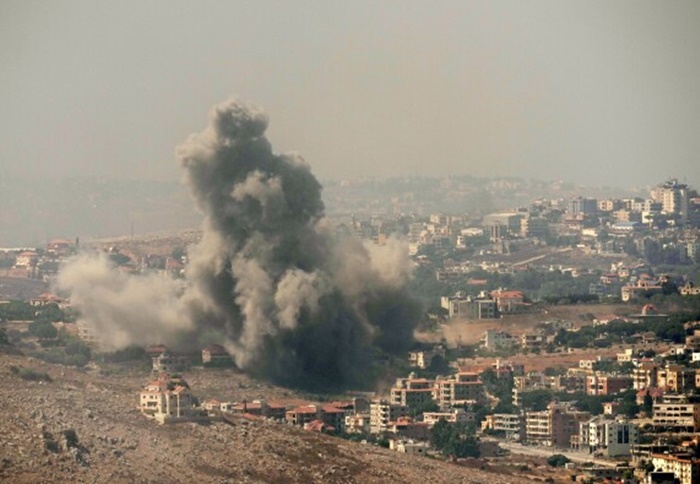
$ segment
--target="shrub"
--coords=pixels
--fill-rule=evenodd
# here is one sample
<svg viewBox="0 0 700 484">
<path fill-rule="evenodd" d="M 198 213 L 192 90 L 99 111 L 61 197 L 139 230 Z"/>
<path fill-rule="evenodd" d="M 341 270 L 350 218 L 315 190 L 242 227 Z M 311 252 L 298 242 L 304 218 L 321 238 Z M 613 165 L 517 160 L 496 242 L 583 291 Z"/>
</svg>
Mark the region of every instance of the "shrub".
<svg viewBox="0 0 700 484">
<path fill-rule="evenodd" d="M 551 456 L 547 459 L 548 466 L 549 465 L 553 467 L 562 467 L 567 463 L 571 462 L 569 458 L 564 455 L 560 454 L 555 454 Z"/>
<path fill-rule="evenodd" d="M 21 378 L 25 380 L 32 381 L 44 381 L 51 382 L 52 380 L 50 376 L 47 373 L 34 370 L 30 368 L 11 366 L 10 368 L 11 372 L 17 375 Z"/>
<path fill-rule="evenodd" d="M 68 429 L 63 431 L 63 435 L 66 441 L 67 446 L 70 448 L 77 447 L 79 443 L 79 438 L 78 440 L 77 432 L 73 429 Z"/>
<path fill-rule="evenodd" d="M 45 449 L 49 451 L 54 453 L 58 453 L 60 450 L 59 444 L 54 440 L 50 439 L 48 439 L 44 441 L 44 443 Z"/>
</svg>

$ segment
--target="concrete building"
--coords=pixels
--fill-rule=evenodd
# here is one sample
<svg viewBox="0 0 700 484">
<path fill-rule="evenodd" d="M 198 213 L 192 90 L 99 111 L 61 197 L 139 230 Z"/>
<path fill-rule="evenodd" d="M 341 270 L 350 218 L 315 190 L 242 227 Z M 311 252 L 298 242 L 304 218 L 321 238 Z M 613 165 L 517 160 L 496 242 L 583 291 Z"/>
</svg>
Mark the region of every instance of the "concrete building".
<svg viewBox="0 0 700 484">
<path fill-rule="evenodd" d="M 521 291 L 514 290 L 510 291 L 502 289 L 498 289 L 493 291 L 490 293 L 491 297 L 496 303 L 498 311 L 502 314 L 518 312 L 524 308 L 524 296 Z"/>
<path fill-rule="evenodd" d="M 287 421 L 293 425 L 302 426 L 318 419 L 319 413 L 319 407 L 316 405 L 304 405 L 302 406 L 296 407 L 287 411 L 285 416 Z"/>
<path fill-rule="evenodd" d="M 444 346 L 437 346 L 429 350 L 422 350 L 409 352 L 409 365 L 413 367 L 424 369 L 428 368 L 431 364 L 434 357 L 441 356 L 444 360 L 446 352 Z"/>
<path fill-rule="evenodd" d="M 567 214 L 572 217 L 591 215 L 597 213 L 598 207 L 598 203 L 596 199 L 580 197 L 581 196 L 569 200 Z"/>
<path fill-rule="evenodd" d="M 425 455 L 430 448 L 430 445 L 426 442 L 419 442 L 412 440 L 404 440 L 401 439 L 397 440 L 389 440 L 390 450 L 394 450 L 395 452 L 417 455 Z"/>
<path fill-rule="evenodd" d="M 609 199 L 602 199 L 604 200 L 599 200 L 597 205 L 598 211 L 603 212 L 612 212 L 619 208 L 619 204 L 615 200 Z"/>
<path fill-rule="evenodd" d="M 483 342 L 483 347 L 489 350 L 507 349 L 513 347 L 518 340 L 507 332 L 490 329 L 484 333 Z"/>
<path fill-rule="evenodd" d="M 496 301 L 489 299 L 475 298 L 477 299 L 471 299 L 468 306 L 468 315 L 469 319 L 484 320 L 497 319 L 500 315 L 498 311 Z"/>
<path fill-rule="evenodd" d="M 507 439 L 511 440 L 520 441 L 525 438 L 525 416 L 522 414 L 495 414 L 491 415 L 488 415 L 482 423 L 482 430 L 491 429 L 497 431 L 501 431 L 505 433 Z"/>
<path fill-rule="evenodd" d="M 666 386 L 670 392 L 681 393 L 695 388 L 695 369 L 689 368 L 682 365 L 675 365 L 671 364 L 664 368 L 659 370 L 658 375 L 659 386 Z"/>
<path fill-rule="evenodd" d="M 82 341 L 90 345 L 95 345 L 99 344 L 99 338 L 96 332 L 93 327 L 81 320 L 78 320 L 77 324 L 78 336 Z"/>
<path fill-rule="evenodd" d="M 677 179 L 672 179 L 656 187 L 652 192 L 652 197 L 656 202 L 661 202 L 662 206 L 661 213 L 669 215 L 677 215 L 680 226 L 686 224 L 688 220 L 688 213 L 689 201 L 688 186 L 684 184 L 679 183 Z"/>
<path fill-rule="evenodd" d="M 589 375 L 586 379 L 586 393 L 589 395 L 612 395 L 633 388 L 633 380 L 631 376 L 615 375 L 602 376 L 600 375 Z"/>
<path fill-rule="evenodd" d="M 496 319 L 499 315 L 496 302 L 491 299 L 482 298 L 462 297 L 453 296 L 447 297 L 441 297 L 441 307 L 447 310 L 449 318 L 458 318 L 479 320 L 488 319 Z M 459 278 L 464 277 L 460 273 Z"/>
<path fill-rule="evenodd" d="M 546 337 L 541 334 L 526 334 L 521 335 L 521 345 L 522 349 L 532 351 L 540 351 L 546 343 Z"/>
<path fill-rule="evenodd" d="M 211 344 L 202 350 L 202 361 L 204 366 L 223 367 L 234 366 L 233 358 L 223 346 L 218 344 Z"/>
<path fill-rule="evenodd" d="M 433 394 L 435 381 L 423 378 L 417 378 L 413 372 L 406 378 L 398 378 L 395 384 L 390 391 L 390 402 L 395 405 L 400 405 L 414 408 L 421 407 L 433 400 Z"/>
<path fill-rule="evenodd" d="M 658 387 L 658 375 L 659 365 L 655 363 L 642 363 L 632 369 L 633 387 L 635 390 L 639 390 L 647 388 Z"/>
<path fill-rule="evenodd" d="M 522 214 L 509 212 L 507 213 L 496 213 L 485 215 L 482 220 L 482 225 L 485 233 L 488 233 L 491 239 L 498 239 L 505 238 L 511 235 L 517 235 L 520 233 L 521 225 L 521 221 L 525 216 Z"/>
<path fill-rule="evenodd" d="M 345 418 L 346 414 L 345 410 L 329 405 L 303 405 L 287 411 L 285 415 L 286 420 L 293 425 L 305 427 L 313 422 L 318 421 L 324 424 L 325 428 L 332 427 L 332 431 L 343 431 L 345 424 Z"/>
<path fill-rule="evenodd" d="M 387 430 L 389 422 L 396 421 L 401 417 L 406 417 L 410 411 L 405 405 L 393 404 L 387 400 L 375 400 L 370 403 L 370 429 L 371 433 L 380 433 Z"/>
<path fill-rule="evenodd" d="M 700 482 L 700 460 L 692 458 L 689 456 L 681 456 L 670 454 L 651 454 L 651 463 L 658 472 L 665 472 L 674 474 L 681 484 L 695 484 Z"/>
<path fill-rule="evenodd" d="M 637 444 L 639 440 L 639 432 L 636 425 L 623 420 L 618 420 L 606 419 L 599 416 L 579 424 L 579 449 L 585 451 L 592 453 L 600 453 L 609 457 L 630 455 L 632 446 Z"/>
<path fill-rule="evenodd" d="M 582 412 L 572 411 L 563 406 L 556 404 L 550 404 L 546 411 L 525 412 L 525 430 L 527 442 L 539 445 L 561 447 L 570 447 L 572 437 L 578 436 L 580 422 L 590 419 L 590 414 L 586 412 Z"/>
<path fill-rule="evenodd" d="M 529 217 L 521 219 L 521 237 L 543 237 L 549 234 L 550 231 L 549 226 L 549 222 L 544 217 Z"/>
<path fill-rule="evenodd" d="M 653 404 L 653 413 L 652 424 L 658 430 L 662 430 L 680 432 L 696 432 L 700 431 L 700 403 L 692 402 L 684 395 L 670 395 L 664 395 L 662 402 L 657 402 Z"/>
<path fill-rule="evenodd" d="M 225 411 L 236 414 L 247 414 L 264 417 L 271 418 L 278 420 L 285 420 L 287 409 L 286 405 L 269 402 L 263 399 L 256 399 L 249 401 L 237 402 L 233 404 L 222 404 L 222 411 Z"/>
<path fill-rule="evenodd" d="M 166 375 L 162 375 L 157 379 L 149 382 L 139 396 L 139 407 L 142 414 L 162 424 L 196 420 L 202 418 L 199 413 L 194 407 L 194 400 L 188 385 L 182 378 L 170 378 Z"/>
<path fill-rule="evenodd" d="M 371 415 L 368 413 L 361 413 L 363 414 L 347 415 L 345 417 L 345 431 L 350 434 L 369 434 L 371 431 Z"/>
<path fill-rule="evenodd" d="M 483 401 L 485 396 L 483 383 L 479 378 L 478 374 L 474 373 L 461 372 L 449 378 L 439 378 L 435 381 L 434 388 L 434 397 L 438 405 L 442 408 L 448 408 L 455 405 L 460 405 L 470 403 L 478 403 Z"/>
<path fill-rule="evenodd" d="M 423 412 L 423 422 L 431 426 L 432 426 L 440 420 L 444 420 L 450 423 L 467 423 L 475 421 L 475 414 L 471 412 L 467 412 L 462 408 L 455 408 L 448 411 L 442 412 Z"/>
<path fill-rule="evenodd" d="M 152 358 L 152 368 L 153 372 L 159 373 L 163 372 L 168 373 L 182 372 L 188 370 L 190 367 L 190 360 L 185 357 L 174 355 L 164 350 L 160 355 Z"/>
</svg>

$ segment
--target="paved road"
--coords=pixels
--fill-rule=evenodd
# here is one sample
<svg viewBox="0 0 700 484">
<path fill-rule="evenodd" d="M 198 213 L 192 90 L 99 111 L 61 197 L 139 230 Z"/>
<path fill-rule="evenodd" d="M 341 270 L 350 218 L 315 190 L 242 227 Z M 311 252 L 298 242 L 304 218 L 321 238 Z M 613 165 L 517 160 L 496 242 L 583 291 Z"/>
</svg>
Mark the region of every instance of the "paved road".
<svg viewBox="0 0 700 484">
<path fill-rule="evenodd" d="M 588 462 L 592 462 L 597 465 L 608 467 L 616 467 L 617 462 L 595 458 L 590 454 L 580 452 L 576 452 L 553 448 L 538 447 L 532 446 L 525 446 L 520 444 L 508 442 L 500 442 L 501 447 L 510 451 L 514 454 L 518 454 L 542 457 L 548 457 L 554 454 L 560 454 L 564 455 L 572 461 L 581 463 Z"/>
<path fill-rule="evenodd" d="M 547 257 L 553 254 L 556 254 L 566 252 L 573 250 L 572 248 L 568 247 L 564 248 L 558 249 L 553 252 L 532 257 L 528 259 L 521 261 L 513 263 L 512 266 L 515 267 L 527 264 Z"/>
</svg>

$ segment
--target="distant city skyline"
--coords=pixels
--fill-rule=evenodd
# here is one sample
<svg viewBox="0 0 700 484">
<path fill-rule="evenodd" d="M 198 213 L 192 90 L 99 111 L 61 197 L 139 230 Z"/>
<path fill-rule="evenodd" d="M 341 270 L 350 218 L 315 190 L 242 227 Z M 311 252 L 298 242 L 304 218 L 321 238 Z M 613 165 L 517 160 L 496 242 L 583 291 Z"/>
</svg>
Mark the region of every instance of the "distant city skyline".
<svg viewBox="0 0 700 484">
<path fill-rule="evenodd" d="M 300 2 L 126 2 L 103 4 L 79 0 L 49 2 L 8 0 L 0 6 L 0 57 L 4 89 L 0 93 L 0 168 L 7 175 L 79 176 L 172 181 L 182 176 L 173 154 L 176 146 L 207 124 L 207 110 L 233 94 L 264 109 L 271 119 L 268 135 L 277 151 L 301 153 L 321 180 L 357 179 L 363 177 L 474 175 L 480 177 L 515 176 L 545 180 L 560 180 L 590 186 L 644 187 L 672 178 L 700 187 L 699 85 L 700 3 L 689 0 L 672 2 L 633 1 L 599 2 L 514 1 L 428 2 L 408 1 L 327 3 L 308 0 Z"/>
</svg>

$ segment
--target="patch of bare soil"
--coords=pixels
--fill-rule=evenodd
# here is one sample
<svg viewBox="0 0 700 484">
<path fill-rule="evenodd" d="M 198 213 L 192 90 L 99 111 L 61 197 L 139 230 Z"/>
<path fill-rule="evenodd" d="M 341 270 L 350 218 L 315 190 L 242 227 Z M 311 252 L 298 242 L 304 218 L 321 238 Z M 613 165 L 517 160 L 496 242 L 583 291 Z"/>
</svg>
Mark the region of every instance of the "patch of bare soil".
<svg viewBox="0 0 700 484">
<path fill-rule="evenodd" d="M 575 329 L 590 322 L 590 317 L 601 318 L 610 315 L 616 315 L 620 316 L 638 312 L 641 308 L 625 304 L 607 304 L 585 305 L 570 305 L 550 306 L 533 311 L 517 314 L 507 314 L 496 320 L 476 320 L 454 319 L 441 326 L 440 331 L 431 333 L 418 334 L 417 338 L 422 341 L 431 342 L 438 342 L 444 338 L 450 346 L 457 346 L 461 344 L 477 344 L 484 336 L 486 330 L 493 329 L 507 332 L 514 336 L 519 336 L 533 331 L 540 324 L 546 321 L 564 320 L 573 322 Z"/>
</svg>

